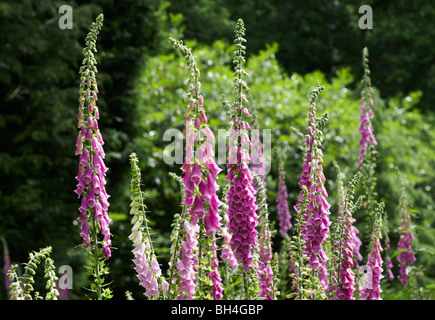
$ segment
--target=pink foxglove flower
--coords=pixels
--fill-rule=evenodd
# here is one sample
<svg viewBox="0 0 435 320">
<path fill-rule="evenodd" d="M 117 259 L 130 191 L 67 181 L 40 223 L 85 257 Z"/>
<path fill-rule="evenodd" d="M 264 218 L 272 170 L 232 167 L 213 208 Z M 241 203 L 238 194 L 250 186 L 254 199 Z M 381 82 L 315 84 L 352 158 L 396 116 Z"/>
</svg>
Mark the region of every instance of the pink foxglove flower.
<svg viewBox="0 0 435 320">
<path fill-rule="evenodd" d="M 196 223 L 191 223 L 186 220 L 183 225 L 186 235 L 185 240 L 181 243 L 182 253 L 181 259 L 176 262 L 178 273 L 180 279 L 180 283 L 178 289 L 179 294 L 178 299 L 194 299 L 196 284 L 195 280 L 196 276 L 196 266 L 197 264 L 195 255 L 195 251 L 197 251 L 197 245 L 198 243 L 197 238 L 197 234 L 199 231 L 199 225 Z"/>
<path fill-rule="evenodd" d="M 232 270 L 237 270 L 238 266 L 239 265 L 229 244 L 231 240 L 232 235 L 228 232 L 227 226 L 229 222 L 228 214 L 225 211 L 224 216 L 224 220 L 223 218 L 224 223 L 221 229 L 221 235 L 223 239 L 224 244 L 221 253 L 221 259 L 224 261 L 228 261 L 229 264 Z"/>
<path fill-rule="evenodd" d="M 368 150 L 369 145 L 373 146 L 373 147 L 377 145 L 377 142 L 374 136 L 373 131 L 373 127 L 371 121 L 374 115 L 372 109 L 374 106 L 372 95 L 371 81 L 369 75 L 370 72 L 368 64 L 368 52 L 367 48 L 364 48 L 363 53 L 363 64 L 365 73 L 362 81 L 364 86 L 361 96 L 360 104 L 361 104 L 360 110 L 361 114 L 359 118 L 361 122 L 359 128 L 358 128 L 361 134 L 360 145 L 360 154 L 358 158 L 359 162 L 358 166 L 360 170 L 363 168 L 364 157 Z"/>
<path fill-rule="evenodd" d="M 183 204 L 191 215 L 184 224 L 184 228 L 190 228 L 189 233 L 186 229 L 186 238 L 181 247 L 182 257 L 177 263 L 178 270 L 181 283 L 178 288 L 179 298 L 193 299 L 196 288 L 196 272 L 201 275 L 202 270 L 207 268 L 204 265 L 203 252 L 197 252 L 193 250 L 197 243 L 197 235 L 204 232 L 206 236 L 213 239 L 221 227 L 220 218 L 218 211 L 221 203 L 217 195 L 218 185 L 216 181 L 221 170 L 216 163 L 213 146 L 214 136 L 209 127 L 204 105 L 204 99 L 200 94 L 201 85 L 199 81 L 200 73 L 191 50 L 184 45 L 182 41 L 177 41 L 170 38 L 172 45 L 181 51 L 186 60 L 190 74 L 186 99 L 189 103 L 185 114 L 186 118 L 184 133 L 186 140 L 184 165 L 180 168 L 183 172 L 184 196 Z M 220 297 L 219 288 L 221 282 L 216 263 L 216 259 L 212 263 L 213 272 L 208 274 L 214 285 L 214 293 L 216 297 Z M 210 251 L 216 250 L 216 246 L 209 246 Z M 200 133 L 204 133 L 205 138 L 200 138 Z M 217 253 L 213 251 L 213 256 L 217 257 Z M 197 230 L 194 234 L 192 230 Z M 199 281 L 203 281 L 200 277 Z"/>
<path fill-rule="evenodd" d="M 229 118 L 233 122 L 230 132 L 229 144 L 228 148 L 230 153 L 227 163 L 228 172 L 226 178 L 230 183 L 230 187 L 226 196 L 228 207 L 227 213 L 229 219 L 228 230 L 232 235 L 230 242 L 231 248 L 234 252 L 237 260 L 247 272 L 253 265 L 253 250 L 258 247 L 256 227 L 258 223 L 257 213 L 256 215 L 257 208 L 253 178 L 249 168 L 250 158 L 245 147 L 250 145 L 249 138 L 246 133 L 247 129 L 242 131 L 242 127 L 247 128 L 246 121 L 242 120 L 242 113 L 249 117 L 248 113 L 241 103 L 245 102 L 243 90 L 250 90 L 242 78 L 243 75 L 247 75 L 243 68 L 242 64 L 245 60 L 244 55 L 245 46 L 243 46 L 245 30 L 242 19 L 238 19 L 236 27 L 236 39 L 235 41 L 237 49 L 233 60 L 236 64 L 235 69 L 234 92 L 235 100 L 233 104 L 233 115 Z M 244 142 L 242 146 L 242 138 Z"/>
<path fill-rule="evenodd" d="M 288 199 L 287 201 L 288 196 L 287 189 L 285 182 L 285 176 L 286 174 L 283 167 L 283 163 L 280 161 L 279 173 L 278 192 L 277 201 L 277 210 L 279 218 L 279 225 L 280 229 L 279 230 L 283 238 L 287 234 L 288 230 L 292 228 L 291 219 L 291 215 L 289 210 Z"/>
<path fill-rule="evenodd" d="M 132 201 L 130 205 L 131 208 L 130 213 L 133 217 L 131 222 L 133 226 L 129 238 L 133 243 L 133 249 L 135 269 L 140 285 L 145 288 L 145 296 L 149 299 L 157 299 L 161 297 L 162 292 L 164 296 L 170 285 L 166 281 L 163 276 L 152 245 L 150 231 L 147 221 L 146 214 L 146 207 L 144 203 L 144 197 L 141 188 L 141 174 L 138 165 L 138 159 L 136 153 L 131 153 L 130 158 L 132 176 L 131 185 Z"/>
<path fill-rule="evenodd" d="M 108 215 L 109 197 L 105 189 L 106 179 L 105 179 L 107 168 L 104 163 L 105 152 L 103 148 L 104 142 L 98 124 L 99 115 L 96 103 L 98 99 L 97 94 L 98 91 L 96 77 L 97 71 L 95 58 L 91 51 L 96 51 L 95 46 L 95 39 L 89 36 L 88 46 L 83 50 L 86 52 L 82 67 L 80 68 L 81 80 L 79 92 L 80 96 L 79 100 L 78 125 L 80 130 L 77 138 L 76 147 L 76 155 L 80 155 L 79 164 L 79 169 L 76 178 L 78 182 L 75 192 L 81 200 L 81 204 L 79 208 L 80 215 L 78 219 L 82 224 L 81 233 L 84 247 L 89 250 L 91 245 L 89 230 L 93 225 L 95 219 L 99 225 L 99 229 L 103 236 L 103 251 L 106 259 L 111 257 L 111 236 L 109 226 L 111 220 Z M 93 26 L 97 29 L 90 32 L 98 31 L 102 24 L 102 19 Z M 94 230 L 95 234 L 99 230 Z"/>
<path fill-rule="evenodd" d="M 273 276 L 273 271 L 271 265 L 272 257 L 271 234 L 269 228 L 269 224 L 267 200 L 265 187 L 260 176 L 256 174 L 255 178 L 257 185 L 259 185 L 258 191 L 259 217 L 259 238 L 258 242 L 259 248 L 259 260 L 257 268 L 259 279 L 259 297 L 268 300 L 272 300 L 274 295 L 272 290 Z"/>
<path fill-rule="evenodd" d="M 382 225 L 382 218 L 384 203 L 380 203 L 377 208 L 375 214 L 375 218 L 373 230 L 371 237 L 371 250 L 366 265 L 368 269 L 367 276 L 367 280 L 360 292 L 361 299 L 366 300 L 381 300 L 380 293 L 382 292 L 380 282 L 384 276 L 382 275 L 383 269 L 382 267 L 383 261 L 381 253 L 383 250 L 380 240 L 382 237 L 381 231 Z"/>
<path fill-rule="evenodd" d="M 304 159 L 302 174 L 299 183 L 301 189 L 306 185 L 308 192 L 308 205 L 304 213 L 304 220 L 306 224 L 302 226 L 302 230 L 305 242 L 305 254 L 309 259 L 308 263 L 312 269 L 317 270 L 319 277 L 324 288 L 327 289 L 326 278 L 326 268 L 325 263 L 328 259 L 323 247 L 328 236 L 330 223 L 329 218 L 330 213 L 329 210 L 330 206 L 327 200 L 328 194 L 324 186 L 325 177 L 323 173 L 323 154 L 320 148 L 322 141 L 322 132 L 316 128 L 316 119 L 317 110 L 315 104 L 317 96 L 323 89 L 323 87 L 317 87 L 312 96 L 308 124 L 308 134 L 306 140 L 306 152 Z M 304 199 L 303 189 L 294 209 L 299 213 L 301 205 Z"/>
<path fill-rule="evenodd" d="M 409 211 L 408 204 L 408 198 L 405 189 L 403 178 L 400 172 L 399 175 L 401 186 L 400 208 L 399 217 L 402 219 L 400 223 L 399 234 L 400 236 L 398 244 L 398 250 L 405 250 L 398 255 L 399 268 L 399 272 L 398 279 L 404 284 L 408 283 L 408 269 L 416 260 L 415 253 L 412 246 L 412 242 L 415 238 L 411 228 L 411 215 Z"/>
<path fill-rule="evenodd" d="M 213 286 L 212 290 L 213 292 L 213 297 L 215 300 L 219 300 L 223 298 L 223 291 L 222 280 L 219 271 L 219 262 L 217 254 L 216 238 L 213 239 L 212 252 L 212 270 L 208 275 L 211 280 L 212 280 Z"/>
</svg>

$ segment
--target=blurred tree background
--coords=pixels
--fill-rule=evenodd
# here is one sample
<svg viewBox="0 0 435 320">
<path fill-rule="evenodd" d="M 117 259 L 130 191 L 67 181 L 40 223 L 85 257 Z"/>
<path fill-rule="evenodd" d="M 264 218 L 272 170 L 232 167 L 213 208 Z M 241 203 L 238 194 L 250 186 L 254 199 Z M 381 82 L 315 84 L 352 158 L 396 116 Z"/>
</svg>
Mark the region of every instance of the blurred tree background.
<svg viewBox="0 0 435 320">
<path fill-rule="evenodd" d="M 130 241 L 129 194 L 130 178 L 128 156 L 133 150 L 139 157 L 155 240 L 164 270 L 168 259 L 169 232 L 173 214 L 179 211 L 179 186 L 169 178 L 168 171 L 179 173 L 179 166 L 163 163 L 162 153 L 168 142 L 163 142 L 163 132 L 170 127 L 182 130 L 184 120 L 184 81 L 187 77 L 184 62 L 169 46 L 168 36 L 186 40 L 198 58 L 208 116 L 213 130 L 226 127 L 225 98 L 231 101 L 232 43 L 235 20 L 242 18 L 247 29 L 247 43 L 250 99 L 259 117 L 261 128 L 272 129 L 273 143 L 283 146 L 291 208 L 296 203 L 301 166 L 300 132 L 305 133 L 309 94 L 314 86 L 321 84 L 326 87 L 319 100 L 319 112 L 328 111 L 330 120 L 325 130 L 325 170 L 333 210 L 336 175 L 331 161 L 336 160 L 348 179 L 356 172 L 359 147 L 358 121 L 362 47 L 369 48 L 372 83 L 376 89 L 374 127 L 379 144 L 377 169 L 379 201 L 386 201 L 393 248 L 397 246 L 399 187 L 393 165 L 406 174 L 414 217 L 418 263 L 425 269 L 417 284 L 423 287 L 435 281 L 434 223 L 435 153 L 434 111 L 435 93 L 434 32 L 435 6 L 427 1 L 383 1 L 293 0 L 250 1 L 172 0 L 74 1 L 28 0 L 6 1 L 0 2 L 0 182 L 0 235 L 6 239 L 13 264 L 25 262 L 28 252 L 51 244 L 56 265 L 70 264 L 74 271 L 74 290 L 70 290 L 70 298 L 83 298 L 86 282 L 77 221 L 79 203 L 74 193 L 79 158 L 74 156 L 81 52 L 89 26 L 98 14 L 104 13 L 104 25 L 98 40 L 100 126 L 105 141 L 106 163 L 109 168 L 107 190 L 110 196 L 114 252 L 110 262 L 112 284 L 116 299 L 124 299 L 124 292 L 129 289 L 136 299 L 144 299 L 133 269 Z M 360 30 L 358 8 L 364 4 L 372 6 L 374 23 L 372 30 Z M 275 208 L 277 167 L 273 165 L 267 179 L 271 216 L 276 219 Z M 65 4 L 73 7 L 73 30 L 60 30 L 58 8 Z M 411 293 L 405 292 L 396 279 L 386 293 L 386 298 L 407 298 Z M 0 281 L 0 300 L 6 297 L 3 277 Z"/>
</svg>

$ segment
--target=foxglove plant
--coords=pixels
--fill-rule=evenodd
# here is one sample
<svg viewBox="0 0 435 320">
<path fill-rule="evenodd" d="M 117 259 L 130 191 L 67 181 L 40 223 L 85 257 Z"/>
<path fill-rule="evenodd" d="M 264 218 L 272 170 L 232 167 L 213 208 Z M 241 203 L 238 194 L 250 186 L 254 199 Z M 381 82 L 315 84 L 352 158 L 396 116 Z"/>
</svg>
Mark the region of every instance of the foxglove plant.
<svg viewBox="0 0 435 320">
<path fill-rule="evenodd" d="M 181 255 L 181 242 L 183 241 L 185 229 L 183 227 L 183 223 L 186 219 L 188 206 L 182 206 L 182 213 L 180 214 L 176 213 L 174 216 L 173 223 L 171 224 L 172 230 L 170 238 L 172 244 L 170 249 L 170 253 L 171 257 L 169 263 L 169 268 L 168 272 L 169 278 L 169 284 L 170 286 L 168 294 L 171 299 L 175 298 L 177 295 L 175 291 L 177 290 L 176 286 L 181 284 L 181 278 L 177 271 L 178 271 L 177 262 Z M 170 171 L 169 175 L 179 183 L 182 202 L 183 204 L 185 195 L 184 190 L 184 186 L 183 179 Z M 182 273 L 183 276 L 189 276 L 195 272 L 189 272 L 187 273 Z M 190 289 L 189 291 L 192 297 L 193 295 L 195 286 L 193 286 L 193 293 Z M 192 278 L 192 282 L 188 281 L 187 282 L 195 284 Z M 180 298 L 185 296 L 181 295 L 180 294 Z M 183 291 L 188 292 L 188 289 Z M 193 263 L 195 261 L 192 259 Z"/>
<path fill-rule="evenodd" d="M 159 297 L 166 296 L 166 292 L 169 288 L 169 284 L 162 275 L 159 263 L 158 263 L 151 240 L 150 229 L 146 215 L 146 207 L 144 203 L 144 194 L 141 190 L 141 173 L 138 164 L 138 159 L 136 153 L 131 153 L 130 160 L 132 177 L 131 184 L 131 206 L 130 214 L 134 216 L 131 221 L 133 225 L 129 239 L 133 242 L 134 248 L 132 251 L 135 258 L 134 260 L 135 268 L 141 286 L 145 288 L 145 296 L 149 299 L 158 299 Z"/>
<path fill-rule="evenodd" d="M 308 195 L 309 193 L 306 185 L 302 185 L 301 197 L 298 206 L 300 210 L 296 210 L 295 223 L 293 230 L 293 235 L 289 243 L 290 259 L 293 264 L 293 271 L 290 275 L 293 285 L 294 291 L 286 296 L 288 298 L 293 298 L 296 300 L 304 300 L 313 299 L 317 296 L 318 297 L 323 298 L 323 286 L 321 285 L 318 277 L 313 277 L 313 270 L 309 263 L 310 258 L 305 254 L 306 248 L 306 242 L 304 239 L 304 230 L 307 223 L 304 215 L 308 207 L 309 198 Z"/>
<path fill-rule="evenodd" d="M 355 290 L 355 277 L 352 268 L 354 265 L 354 249 L 353 232 L 352 227 L 355 220 L 352 216 L 356 209 L 359 207 L 360 201 L 355 204 L 353 202 L 355 186 L 359 181 L 361 173 L 357 172 L 349 183 L 348 187 L 344 192 L 344 200 L 337 221 L 337 226 L 336 230 L 335 241 L 333 245 L 332 262 L 334 266 L 333 271 L 335 279 L 329 282 L 329 288 L 331 296 L 331 299 L 344 300 L 354 300 L 353 293 Z M 335 274 L 338 269 L 338 275 Z"/>
<path fill-rule="evenodd" d="M 271 232 L 269 226 L 269 216 L 267 202 L 266 189 L 260 176 L 254 173 L 254 178 L 257 185 L 259 186 L 258 191 L 259 221 L 259 238 L 258 242 L 259 246 L 259 260 L 258 264 L 259 286 L 260 291 L 259 294 L 260 298 L 268 300 L 273 300 L 277 293 L 273 291 L 274 285 L 274 274 L 272 268 L 272 259 L 273 257 L 271 239 Z"/>
<path fill-rule="evenodd" d="M 104 259 L 109 259 L 111 255 L 111 236 L 109 226 L 111 220 L 108 215 L 109 197 L 105 189 L 107 168 L 103 160 L 105 156 L 103 148 L 104 142 L 99 128 L 98 121 L 100 117 L 99 110 L 96 103 L 98 99 L 98 90 L 96 78 L 97 69 L 94 55 L 96 51 L 96 40 L 103 23 L 103 17 L 101 13 L 92 25 L 86 39 L 86 46 L 83 50 L 84 57 L 83 64 L 79 71 L 81 75 L 78 120 L 79 133 L 76 144 L 76 155 L 80 155 L 79 162 L 79 169 L 77 177 L 78 183 L 75 192 L 81 200 L 81 204 L 79 208 L 80 215 L 78 219 L 81 223 L 81 236 L 83 240 L 83 246 L 88 252 L 88 256 L 94 265 L 92 273 L 95 280 L 91 285 L 91 290 L 96 292 L 97 299 L 108 298 L 112 295 L 110 289 L 102 290 L 104 279 L 101 277 L 109 272 L 104 263 Z M 104 236 L 101 241 L 98 236 L 99 231 Z"/>
<path fill-rule="evenodd" d="M 383 277 L 382 273 L 383 271 L 382 264 L 383 266 L 383 261 L 381 253 L 383 250 L 380 240 L 382 237 L 382 222 L 385 203 L 381 202 L 376 209 L 372 235 L 371 236 L 371 244 L 370 246 L 371 250 L 366 265 L 368 269 L 368 278 L 366 282 L 360 292 L 361 299 L 366 300 L 381 300 L 380 293 L 382 292 L 381 288 L 380 281 Z"/>
<path fill-rule="evenodd" d="M 377 179 L 375 173 L 377 154 L 375 149 L 377 142 L 374 136 L 371 120 L 374 116 L 373 111 L 374 104 L 372 95 L 373 91 L 371 86 L 371 82 L 368 55 L 368 49 L 364 47 L 362 54 L 362 63 L 364 70 L 364 74 L 362 80 L 363 87 L 361 94 L 360 105 L 361 103 L 359 120 L 361 121 L 359 128 L 358 128 L 361 134 L 360 145 L 360 152 L 358 160 L 358 167 L 362 172 L 362 189 L 365 196 L 364 204 L 363 204 L 365 215 L 366 229 L 364 230 L 367 239 L 371 233 L 370 227 L 374 222 L 374 215 L 377 205 L 377 200 L 376 183 Z"/>
<path fill-rule="evenodd" d="M 291 221 L 291 216 L 287 199 L 288 197 L 287 189 L 285 181 L 286 176 L 286 172 L 284 170 L 284 165 L 282 159 L 279 163 L 279 173 L 278 192 L 277 201 L 276 199 L 277 205 L 277 210 L 279 218 L 279 224 L 281 236 L 284 237 L 292 226 Z"/>
<path fill-rule="evenodd" d="M 363 59 L 364 75 L 362 80 L 363 84 L 363 89 L 361 93 L 361 98 L 360 103 L 361 105 L 360 110 L 361 114 L 359 118 L 361 122 L 359 129 L 361 134 L 360 145 L 359 165 L 358 166 L 360 170 L 362 169 L 364 160 L 364 155 L 369 151 L 368 146 L 369 144 L 374 147 L 377 143 L 373 133 L 373 127 L 371 121 L 373 117 L 373 110 L 374 104 L 372 96 L 372 90 L 371 85 L 370 72 L 368 62 L 368 49 L 364 47 L 363 52 Z"/>
<path fill-rule="evenodd" d="M 362 259 L 362 254 L 361 256 L 360 250 L 362 242 L 358 235 L 359 231 L 353 223 L 357 220 L 352 216 L 350 219 L 352 223 L 350 233 L 352 240 L 351 239 L 352 244 L 353 262 L 355 268 L 359 268 L 359 263 Z M 340 218 L 344 212 L 345 206 L 346 195 L 346 191 L 343 185 L 342 174 L 338 165 L 334 159 L 333 164 L 338 173 L 337 178 L 337 187 L 338 209 L 338 217 Z M 362 200 L 361 196 L 358 200 Z"/>
<path fill-rule="evenodd" d="M 303 170 L 299 184 L 301 190 L 305 185 L 309 194 L 302 192 L 294 207 L 297 212 L 303 214 L 303 218 L 306 223 L 302 228 L 302 232 L 305 240 L 305 254 L 309 259 L 309 264 L 314 271 L 318 274 L 324 288 L 327 289 L 326 280 L 326 268 L 325 264 L 328 259 L 323 246 L 328 236 L 330 223 L 329 218 L 330 213 L 329 210 L 330 206 L 327 200 L 328 194 L 324 186 L 325 177 L 323 173 L 323 154 L 320 148 L 322 143 L 323 137 L 322 130 L 318 127 L 323 127 L 327 118 L 317 119 L 316 101 L 318 96 L 323 90 L 322 85 L 314 89 L 310 99 L 310 109 L 308 123 L 308 134 L 306 138 L 306 152 L 304 157 Z M 302 212 L 301 205 L 305 197 L 308 197 L 308 206 Z"/>
<path fill-rule="evenodd" d="M 200 299 L 207 297 L 203 289 L 203 284 L 210 287 L 210 279 L 213 293 L 219 292 L 220 276 L 216 275 L 219 271 L 215 268 L 216 260 L 211 261 L 203 254 L 217 249 L 213 244 L 214 237 L 221 227 L 221 218 L 218 213 L 221 202 L 217 195 L 218 186 L 216 179 L 221 170 L 216 163 L 213 148 L 214 136 L 208 125 L 208 121 L 204 106 L 204 99 L 200 93 L 201 85 L 199 81 L 200 73 L 191 50 L 180 41 L 170 38 L 171 45 L 183 54 L 190 75 L 187 84 L 186 102 L 189 102 L 185 115 L 186 117 L 184 135 L 186 137 L 185 160 L 181 169 L 184 173 L 183 180 L 185 186 L 183 203 L 188 209 L 190 216 L 184 223 L 187 237 L 182 246 L 182 259 L 177 262 L 178 272 L 187 275 L 183 284 L 178 289 L 188 288 L 187 296 L 190 300 L 193 296 L 190 292 L 196 284 L 191 282 L 197 277 L 198 283 L 196 290 L 196 297 Z M 211 262 L 213 266 L 213 273 L 208 270 Z M 197 275 L 193 275 L 192 271 L 197 271 Z M 214 258 L 218 256 L 213 253 Z M 204 133 L 203 137 L 199 133 Z M 206 238 L 202 237 L 205 233 Z"/>
<path fill-rule="evenodd" d="M 226 178 L 230 183 L 230 187 L 226 196 L 228 207 L 227 213 L 229 219 L 228 230 L 232 235 L 230 242 L 231 249 L 234 251 L 236 259 L 242 266 L 245 272 L 249 272 L 253 264 L 253 255 L 255 250 L 258 246 L 256 228 L 258 224 L 258 218 L 256 213 L 257 207 L 255 196 L 255 190 L 253 184 L 253 179 L 249 167 L 250 160 L 247 148 L 251 146 L 247 132 L 250 130 L 249 123 L 243 120 L 243 114 L 250 119 L 251 116 L 246 106 L 248 102 L 243 90 L 248 91 L 249 88 L 243 78 L 247 74 L 243 67 L 245 51 L 246 47 L 242 44 L 247 41 L 244 39 L 245 31 L 243 20 L 239 19 L 236 24 L 235 33 L 236 39 L 234 40 L 236 48 L 233 61 L 235 63 L 234 80 L 234 87 L 233 94 L 235 98 L 232 107 L 232 115 L 229 120 L 233 122 L 230 130 L 229 145 L 229 158 L 227 162 L 228 171 Z"/>
<path fill-rule="evenodd" d="M 415 237 L 411 229 L 411 215 L 409 211 L 408 198 L 405 188 L 404 180 L 402 174 L 398 172 L 400 183 L 400 208 L 399 217 L 402 219 L 400 223 L 399 234 L 400 236 L 398 244 L 398 250 L 403 251 L 398 254 L 399 269 L 399 273 L 398 278 L 405 286 L 408 282 L 408 269 L 416 260 L 415 253 L 412 245 L 412 241 Z"/>
</svg>

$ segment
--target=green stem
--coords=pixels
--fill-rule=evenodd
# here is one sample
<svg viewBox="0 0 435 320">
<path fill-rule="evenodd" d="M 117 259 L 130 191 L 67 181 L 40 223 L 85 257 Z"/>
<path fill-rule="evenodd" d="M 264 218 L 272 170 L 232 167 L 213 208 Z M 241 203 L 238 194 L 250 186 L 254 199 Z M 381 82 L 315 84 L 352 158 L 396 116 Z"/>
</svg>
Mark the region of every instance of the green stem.
<svg viewBox="0 0 435 320">
<path fill-rule="evenodd" d="M 243 271 L 243 288 L 246 301 L 250 299 L 249 295 L 248 282 L 248 275 L 246 270 L 244 268 Z"/>
<path fill-rule="evenodd" d="M 94 279 L 96 286 L 96 292 L 97 300 L 102 300 L 101 284 L 100 273 L 100 269 L 98 251 L 99 251 L 98 244 L 97 229 L 98 227 L 96 219 L 93 219 L 94 234 L 94 241 L 93 256 L 95 265 L 94 270 Z"/>
</svg>

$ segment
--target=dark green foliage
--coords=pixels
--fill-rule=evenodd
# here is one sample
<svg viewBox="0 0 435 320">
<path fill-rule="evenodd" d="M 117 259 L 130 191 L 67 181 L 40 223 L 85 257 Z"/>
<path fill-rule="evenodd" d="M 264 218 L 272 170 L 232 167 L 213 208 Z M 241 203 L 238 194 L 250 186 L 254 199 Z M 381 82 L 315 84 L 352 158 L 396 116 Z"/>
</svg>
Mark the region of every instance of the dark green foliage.
<svg viewBox="0 0 435 320">
<path fill-rule="evenodd" d="M 171 0 L 170 10 L 175 13 L 181 13 L 185 16 L 186 38 L 210 44 L 217 39 L 232 39 L 231 21 L 242 18 L 249 31 L 249 53 L 254 54 L 263 49 L 266 43 L 278 43 L 280 49 L 276 56 L 286 72 L 303 74 L 319 70 L 326 74 L 328 78 L 333 77 L 336 71 L 347 66 L 351 67 L 354 75 L 358 77 L 362 73 L 360 51 L 365 46 L 370 48 L 372 57 L 373 83 L 375 87 L 382 87 L 382 94 L 389 98 L 401 93 L 404 97 L 410 91 L 422 90 L 424 96 L 418 106 L 423 110 L 430 111 L 435 101 L 435 68 L 432 40 L 435 36 L 435 31 L 432 26 L 435 15 L 435 6 L 426 0 L 418 0 L 411 3 L 405 0 L 391 1 L 377 1 L 371 0 L 363 2 L 355 0 L 340 1 L 320 0 L 273 0 L 269 1 L 257 0 L 246 1 L 230 0 L 213 1 Z M 358 21 L 362 15 L 357 12 L 361 5 L 371 5 L 373 12 L 373 30 L 359 30 Z M 210 27 L 203 28 L 204 24 Z"/>
<path fill-rule="evenodd" d="M 99 72 L 99 104 L 101 117 L 100 126 L 104 139 L 111 142 L 105 144 L 106 164 L 109 168 L 107 190 L 112 196 L 109 212 L 127 211 L 128 189 L 124 188 L 128 180 L 128 155 L 132 148 L 128 145 L 138 132 L 135 113 L 137 98 L 135 83 L 144 64 L 144 57 L 162 50 L 163 36 L 168 31 L 164 1 L 72 1 L 33 0 L 1 2 L 0 7 L 0 115 L 0 200 L 0 234 L 7 239 L 12 261 L 22 261 L 29 250 L 51 244 L 55 261 L 71 265 L 78 275 L 83 271 L 83 259 L 70 249 L 80 244 L 79 227 L 75 222 L 80 204 L 73 192 L 76 182 L 74 178 L 78 169 L 78 159 L 74 154 L 77 131 L 77 119 L 78 93 L 80 78 L 78 73 L 81 63 L 85 37 L 93 20 L 102 12 L 106 18 L 105 25 L 99 36 L 97 59 Z M 57 23 L 62 15 L 57 12 L 61 5 L 70 5 L 73 9 L 73 29 L 61 30 Z M 0 298 L 5 298 L 5 290 L 0 290 Z M 77 275 L 77 283 L 74 287 L 79 289 L 80 279 Z M 115 221 L 113 234 L 117 231 L 118 225 Z"/>
</svg>

